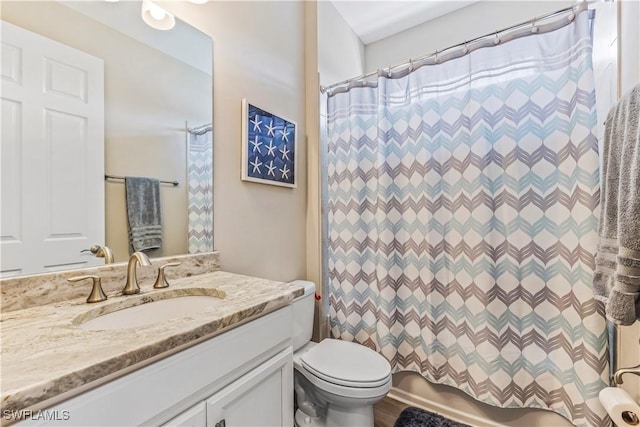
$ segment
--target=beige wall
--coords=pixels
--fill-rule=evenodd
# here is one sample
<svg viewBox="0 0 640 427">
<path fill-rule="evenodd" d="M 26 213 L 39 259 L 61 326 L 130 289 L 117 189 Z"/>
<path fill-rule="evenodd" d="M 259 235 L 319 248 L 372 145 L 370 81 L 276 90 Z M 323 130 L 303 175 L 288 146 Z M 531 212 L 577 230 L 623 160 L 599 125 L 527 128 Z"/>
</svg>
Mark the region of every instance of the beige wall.
<svg viewBox="0 0 640 427">
<path fill-rule="evenodd" d="M 317 22 L 318 30 L 317 34 L 318 64 L 318 70 L 320 74 L 320 84 L 327 85 L 363 74 L 365 62 L 365 47 L 358 37 L 349 26 L 330 1 L 319 1 L 317 5 Z"/>
<path fill-rule="evenodd" d="M 280 280 L 290 280 L 306 277 L 306 228 L 305 224 L 307 183 L 305 124 L 304 27 L 304 2 L 233 2 L 215 1 L 201 6 L 185 2 L 167 2 L 163 5 L 181 19 L 212 37 L 214 48 L 214 133 L 214 247 L 221 252 L 222 268 L 228 271 Z M 291 189 L 240 181 L 240 122 L 242 97 L 297 122 L 298 127 L 298 188 Z M 143 145 L 152 142 L 172 151 L 163 150 L 154 161 L 138 162 L 139 169 L 127 173 L 162 177 L 184 181 L 184 133 L 175 132 L 179 139 L 175 143 L 158 139 L 184 127 L 185 119 L 192 123 L 202 122 L 201 118 L 190 118 L 171 103 L 159 103 L 149 94 L 150 104 L 160 104 L 176 111 L 149 114 L 151 105 L 138 104 L 131 113 L 107 111 L 107 121 L 115 117 L 125 123 L 135 117 L 149 121 L 159 117 L 158 135 L 144 135 L 133 151 L 147 153 Z M 93 40 L 101 40 L 100 32 L 86 29 L 70 20 L 45 19 L 50 8 L 61 7 L 53 2 L 42 3 L 16 2 L 31 8 L 29 13 L 17 16 L 10 2 L 2 2 L 2 17 L 26 28 L 45 23 L 50 37 L 71 45 L 74 40 L 82 44 L 79 48 L 90 53 Z M 166 233 L 173 233 L 186 226 L 186 212 L 179 218 L 163 211 Z M 114 174 L 125 173 L 112 162 L 128 159 L 119 150 L 112 155 L 107 151 L 107 172 Z M 182 204 L 181 200 L 168 199 L 179 194 L 179 189 L 162 187 L 164 209 Z M 121 184 L 107 184 L 107 193 L 123 203 Z M 179 72 L 174 72 L 174 80 L 183 82 L 191 80 Z M 119 94 L 139 102 L 145 101 L 131 92 Z M 120 216 L 112 228 L 120 229 L 125 217 Z M 186 99 L 199 100 L 198 95 L 188 91 Z M 161 161 L 165 163 L 157 170 L 148 169 Z M 117 259 L 122 260 L 121 249 L 114 249 Z M 107 201 L 116 211 L 121 208 L 112 201 Z M 134 67 L 133 59 L 123 70 Z M 172 169 L 175 164 L 180 164 L 183 169 Z M 107 139 L 113 137 L 108 130 Z"/>
<path fill-rule="evenodd" d="M 305 126 L 304 25 L 304 2 L 235 2 L 215 1 L 202 5 L 195 5 L 184 2 L 163 4 L 177 16 L 212 37 L 214 42 L 214 131 L 213 135 L 214 155 L 214 246 L 221 254 L 222 270 L 279 280 L 291 280 L 306 277 L 305 241 L 305 227 L 307 180 Z M 268 110 L 298 122 L 298 187 L 291 189 L 240 181 L 241 155 L 241 101 L 243 97 Z"/>
<path fill-rule="evenodd" d="M 620 95 L 624 94 L 640 82 L 640 2 L 637 0 L 624 0 L 619 1 L 620 13 L 620 18 L 619 33 L 621 42 L 620 45 L 620 56 L 621 60 L 620 75 Z"/>
<path fill-rule="evenodd" d="M 308 134 L 307 141 L 308 145 L 307 160 L 308 173 L 306 223 L 306 278 L 316 284 L 316 293 L 322 296 L 322 236 L 321 223 L 322 219 L 321 196 L 321 163 L 318 159 L 318 155 L 321 151 L 320 138 L 320 98 L 318 88 L 320 84 L 318 55 L 316 55 L 318 44 L 318 5 L 315 0 L 305 2 L 304 10 L 305 24 L 305 77 L 306 127 Z M 319 341 L 324 337 L 321 336 L 322 314 L 321 303 L 316 301 L 314 312 L 314 320 L 313 341 Z"/>
<path fill-rule="evenodd" d="M 151 257 L 187 253 L 187 229 L 186 140 L 184 128 L 186 119 L 192 125 L 211 122 L 211 76 L 93 20 L 55 2 L 43 2 L 2 2 L 2 19 L 103 59 L 105 66 L 105 172 L 114 175 L 130 175 L 155 177 L 165 180 L 177 180 L 181 184 L 177 187 L 161 185 L 163 226 L 163 247 L 150 253 Z M 117 261 L 124 261 L 128 256 L 128 246 L 124 186 L 123 182 L 105 181 L 106 241 L 94 243 L 108 245 L 113 251 Z"/>
<path fill-rule="evenodd" d="M 364 70 L 364 45 L 335 8 L 331 2 L 326 1 L 306 2 L 309 17 L 310 25 L 306 28 L 307 40 L 315 42 L 308 45 L 307 57 L 314 57 L 315 65 L 312 69 L 309 61 L 307 75 L 311 78 L 314 73 L 316 82 L 310 81 L 307 86 L 308 115 L 313 115 L 316 121 L 316 136 L 308 138 L 316 140 L 317 149 L 308 155 L 310 168 L 309 183 L 309 200 L 314 199 L 313 209 L 307 212 L 308 232 L 314 231 L 313 237 L 307 240 L 307 268 L 308 278 L 317 284 L 318 292 L 324 299 L 316 304 L 316 328 L 314 332 L 314 341 L 324 338 L 328 329 L 326 314 L 323 307 L 329 307 L 322 286 L 322 256 L 321 251 L 322 237 L 321 190 L 322 171 L 327 169 L 322 164 L 321 153 L 324 146 L 322 139 L 326 133 L 326 96 L 319 96 L 318 85 L 327 85 L 362 74 Z M 316 171 L 312 176 L 311 170 Z M 315 106 L 314 112 L 310 109 Z"/>
</svg>

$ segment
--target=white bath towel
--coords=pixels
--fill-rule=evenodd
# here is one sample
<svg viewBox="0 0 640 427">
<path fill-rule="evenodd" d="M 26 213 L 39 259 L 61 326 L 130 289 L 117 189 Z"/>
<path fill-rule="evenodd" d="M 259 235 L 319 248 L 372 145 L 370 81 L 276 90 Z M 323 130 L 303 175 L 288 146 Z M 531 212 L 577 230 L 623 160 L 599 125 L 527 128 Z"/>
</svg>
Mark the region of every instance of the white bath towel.
<svg viewBox="0 0 640 427">
<path fill-rule="evenodd" d="M 605 125 L 605 136 L 603 150 L 602 186 L 601 195 L 601 214 L 599 230 L 600 238 L 596 260 L 596 269 L 593 286 L 596 298 L 606 303 L 606 313 L 608 318 L 618 324 L 629 325 L 640 319 L 640 85 L 636 85 L 610 112 Z"/>
</svg>

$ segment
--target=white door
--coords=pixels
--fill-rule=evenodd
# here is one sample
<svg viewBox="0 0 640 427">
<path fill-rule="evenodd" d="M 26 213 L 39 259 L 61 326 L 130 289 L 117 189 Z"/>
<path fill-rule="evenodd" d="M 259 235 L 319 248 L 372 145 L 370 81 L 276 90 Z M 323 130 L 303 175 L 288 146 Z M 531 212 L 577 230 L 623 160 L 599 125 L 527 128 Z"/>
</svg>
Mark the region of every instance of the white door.
<svg viewBox="0 0 640 427">
<path fill-rule="evenodd" d="M 79 252 L 95 244 L 104 244 L 104 105 L 103 60 L 3 21 L 1 25 L 2 54 L 1 115 L 1 174 L 0 273 L 2 277 L 37 273 L 102 264 L 103 260 Z"/>
<path fill-rule="evenodd" d="M 291 349 L 289 348 L 248 373 L 206 400 L 207 407 L 206 413 L 208 427 L 239 427 L 260 426 L 264 427 L 293 425 L 293 366 Z"/>
</svg>

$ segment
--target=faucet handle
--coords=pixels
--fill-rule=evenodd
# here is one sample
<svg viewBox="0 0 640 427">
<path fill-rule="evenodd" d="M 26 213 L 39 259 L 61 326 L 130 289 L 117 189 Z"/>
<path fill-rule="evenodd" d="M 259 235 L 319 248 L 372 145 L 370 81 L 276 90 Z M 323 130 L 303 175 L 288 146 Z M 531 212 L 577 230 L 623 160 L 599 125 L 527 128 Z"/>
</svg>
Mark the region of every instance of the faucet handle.
<svg viewBox="0 0 640 427">
<path fill-rule="evenodd" d="M 94 245 L 90 248 L 81 250 L 80 252 L 82 253 L 86 252 L 90 252 L 95 255 L 95 254 L 99 253 L 98 252 L 101 248 L 102 247 L 98 245 Z"/>
<path fill-rule="evenodd" d="M 153 287 L 155 289 L 160 289 L 169 287 L 169 284 L 167 280 L 164 272 L 165 268 L 169 267 L 173 267 L 181 265 L 181 263 L 177 262 L 172 262 L 174 263 L 169 263 L 165 264 L 160 267 L 159 266 L 158 274 L 157 278 Z"/>
<path fill-rule="evenodd" d="M 92 279 L 93 283 L 92 290 L 86 301 L 88 303 L 92 303 L 104 301 L 107 297 L 104 292 L 101 285 L 101 278 L 97 276 L 89 275 L 79 276 L 73 277 L 66 279 L 70 282 L 76 282 L 81 281 L 87 279 Z"/>
</svg>

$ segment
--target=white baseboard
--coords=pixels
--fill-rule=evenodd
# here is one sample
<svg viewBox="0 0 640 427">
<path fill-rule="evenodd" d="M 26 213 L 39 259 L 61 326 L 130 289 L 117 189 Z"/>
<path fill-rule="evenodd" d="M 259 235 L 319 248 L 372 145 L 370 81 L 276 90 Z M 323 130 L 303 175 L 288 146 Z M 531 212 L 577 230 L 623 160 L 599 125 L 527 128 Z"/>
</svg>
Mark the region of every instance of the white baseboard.
<svg viewBox="0 0 640 427">
<path fill-rule="evenodd" d="M 467 424 L 473 427 L 504 427 L 504 425 L 483 417 L 467 413 L 452 407 L 415 395 L 392 386 L 392 390 L 388 393 L 387 397 L 394 399 L 405 404 L 421 408 L 430 412 L 436 413 L 454 421 Z"/>
</svg>

